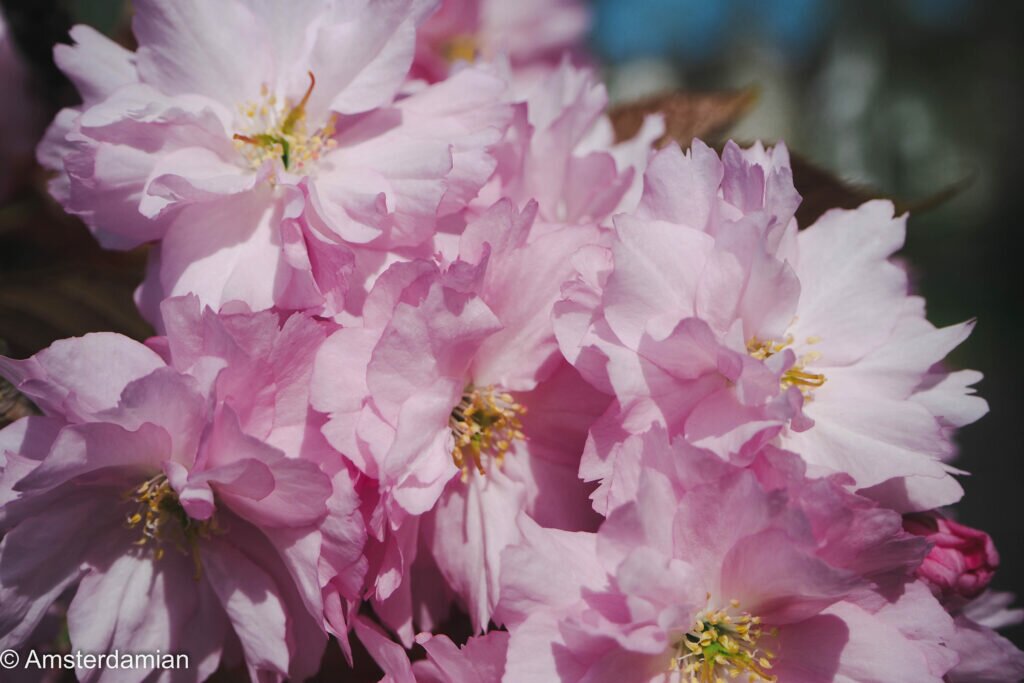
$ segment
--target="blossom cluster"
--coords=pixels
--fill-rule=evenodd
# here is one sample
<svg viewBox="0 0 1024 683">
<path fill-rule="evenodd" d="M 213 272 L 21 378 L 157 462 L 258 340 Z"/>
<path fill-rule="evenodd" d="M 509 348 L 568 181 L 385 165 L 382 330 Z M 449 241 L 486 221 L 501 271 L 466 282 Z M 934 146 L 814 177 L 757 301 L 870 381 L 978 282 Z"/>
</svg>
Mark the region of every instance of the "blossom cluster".
<svg viewBox="0 0 1024 683">
<path fill-rule="evenodd" d="M 988 410 L 971 389 L 981 375 L 944 366 L 944 357 L 969 336 L 973 323 L 934 328 L 898 260 L 907 222 L 886 200 L 826 213 L 813 226 L 797 225 L 798 194 L 785 145 L 656 147 L 665 123 L 652 114 L 632 140 L 615 140 L 604 87 L 581 53 L 586 6 L 571 0 L 226 0 L 134 0 L 134 53 L 83 25 L 54 54 L 83 101 L 59 113 L 38 150 L 55 198 L 111 250 L 147 246 L 149 266 L 135 301 L 159 334 L 143 343 L 109 332 L 60 341 L 26 360 L 0 358 L 0 373 L 40 409 L 0 430 L 0 650 L 34 642 L 53 603 L 68 599 L 67 630 L 75 651 L 187 653 L 189 672 L 78 671 L 80 681 L 203 681 L 219 669 L 246 669 L 253 681 L 300 681 L 316 674 L 331 636 L 352 662 L 354 636 L 393 683 L 648 682 L 985 682 L 1024 678 L 1024 655 L 994 630 L 1018 619 L 1008 596 L 987 590 L 1000 559 L 990 538 L 939 511 L 961 498 L 953 433 Z M 453 614 L 466 615 L 474 636 L 462 644 L 447 627 Z"/>
</svg>

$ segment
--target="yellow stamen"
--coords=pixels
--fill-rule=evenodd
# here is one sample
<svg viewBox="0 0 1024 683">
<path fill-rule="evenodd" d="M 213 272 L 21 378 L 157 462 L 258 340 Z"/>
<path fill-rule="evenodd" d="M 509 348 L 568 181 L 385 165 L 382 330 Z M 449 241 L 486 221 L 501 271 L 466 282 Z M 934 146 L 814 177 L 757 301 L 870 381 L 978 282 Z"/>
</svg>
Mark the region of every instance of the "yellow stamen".
<svg viewBox="0 0 1024 683">
<path fill-rule="evenodd" d="M 316 84 L 316 80 L 314 74 L 310 71 L 308 74 L 310 79 L 310 83 L 301 101 L 287 115 L 281 127 L 282 132 L 286 134 L 292 133 L 297 123 L 304 119 L 306 114 L 306 107 L 314 89 Z"/>
<path fill-rule="evenodd" d="M 244 126 L 246 130 L 232 135 L 236 147 L 253 169 L 258 169 L 267 161 L 280 159 L 285 169 L 291 171 L 302 171 L 310 163 L 319 160 L 324 152 L 334 148 L 337 144 L 334 139 L 336 119 L 332 113 L 323 127 L 313 133 L 309 132 L 306 122 L 307 106 L 316 84 L 315 75 L 309 71 L 310 84 L 299 103 L 293 106 L 286 100 L 279 110 L 276 96 L 268 94 L 270 90 L 264 85 L 261 89 L 261 96 L 266 100 L 262 104 L 246 103 L 239 107 L 245 121 Z"/>
<path fill-rule="evenodd" d="M 813 390 L 822 387 L 826 381 L 825 374 L 808 372 L 805 367 L 822 357 L 816 352 L 809 352 L 799 357 L 791 368 L 785 371 L 780 379 L 780 385 L 784 390 L 794 386 L 798 388 L 807 400 L 813 399 Z M 755 337 L 747 341 L 747 350 L 750 356 L 760 360 L 764 360 L 782 351 L 794 343 L 793 337 L 789 335 L 782 341 L 763 341 Z M 805 341 L 811 345 L 820 342 L 820 337 L 810 337 Z"/>
<path fill-rule="evenodd" d="M 158 474 L 125 494 L 126 502 L 138 504 L 137 510 L 126 516 L 125 524 L 128 529 L 141 529 L 141 537 L 134 544 L 141 547 L 154 546 L 154 560 L 160 561 L 165 553 L 165 543 L 172 543 L 182 554 L 193 557 L 196 581 L 201 577 L 201 564 L 199 556 L 199 540 L 210 538 L 212 534 L 222 532 L 215 518 L 199 521 L 191 519 L 181 505 L 177 495 L 164 474 Z"/>
<path fill-rule="evenodd" d="M 515 401 L 511 394 L 500 392 L 493 387 L 477 388 L 470 385 L 465 388 L 461 401 L 452 411 L 449 422 L 455 441 L 452 456 L 455 463 L 462 471 L 462 480 L 467 481 L 472 467 L 481 475 L 486 474 L 487 465 L 501 465 L 507 452 L 511 449 L 514 442 L 525 438 L 520 418 L 526 411 L 524 407 Z"/>
<path fill-rule="evenodd" d="M 698 614 L 693 629 L 683 635 L 677 643 L 670 661 L 669 670 L 682 672 L 686 676 L 687 683 L 707 683 L 737 679 L 744 674 L 750 683 L 776 683 L 777 677 L 769 673 L 775 654 L 757 647 L 757 641 L 763 633 L 756 625 L 761 621 L 746 612 L 738 613 L 739 601 L 731 600 L 727 609 L 705 610 Z"/>
<path fill-rule="evenodd" d="M 478 41 L 473 35 L 467 34 L 455 36 L 455 37 L 442 44 L 440 51 L 444 58 L 449 62 L 464 61 L 471 62 L 475 60 L 478 53 Z"/>
</svg>

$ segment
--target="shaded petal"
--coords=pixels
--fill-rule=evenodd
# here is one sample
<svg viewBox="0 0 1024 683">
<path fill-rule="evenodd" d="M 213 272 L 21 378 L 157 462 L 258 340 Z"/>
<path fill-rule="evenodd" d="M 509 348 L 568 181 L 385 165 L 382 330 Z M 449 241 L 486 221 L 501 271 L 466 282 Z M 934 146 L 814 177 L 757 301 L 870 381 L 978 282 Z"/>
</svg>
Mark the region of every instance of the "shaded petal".
<svg viewBox="0 0 1024 683">
<path fill-rule="evenodd" d="M 132 553 L 126 544 L 116 549 L 113 561 L 106 558 L 82 580 L 68 611 L 68 628 L 73 647 L 82 652 L 99 653 L 116 651 L 134 653 L 183 653 L 188 655 L 190 669 L 196 677 L 210 675 L 218 667 L 226 630 L 224 614 L 206 582 L 195 582 L 191 560 L 175 552 L 170 552 L 157 564 L 149 554 Z M 145 680 L 152 672 L 143 669 L 119 671 L 92 669 L 78 671 L 79 680 L 99 683 L 118 682 L 132 683 Z"/>
<path fill-rule="evenodd" d="M 118 468 L 120 478 L 131 482 L 133 473 L 140 483 L 161 469 L 161 463 L 172 454 L 170 437 L 163 429 L 147 423 L 134 431 L 129 431 L 116 425 L 104 423 L 89 423 L 65 427 L 56 438 L 48 455 L 34 471 L 19 482 L 17 488 L 21 490 L 52 489 L 73 479 L 110 468 Z"/>
<path fill-rule="evenodd" d="M 411 665 L 407 654 L 401 645 L 393 641 L 384 633 L 380 627 L 364 617 L 357 617 L 353 623 L 354 632 L 374 660 L 384 672 L 388 683 L 416 683 L 417 679 L 413 674 Z"/>
<path fill-rule="evenodd" d="M 95 546 L 106 547 L 105 536 L 113 529 L 120 536 L 125 533 L 119 529 L 119 516 L 108 512 L 109 500 L 91 491 L 79 491 L 61 497 L 59 506 L 52 504 L 9 530 L 0 542 L 0 647 L 18 647 L 31 634 L 50 606 L 67 588 L 75 583 L 84 572 L 83 561 Z"/>
<path fill-rule="evenodd" d="M 250 670 L 271 672 L 284 676 L 288 674 L 290 655 L 287 636 L 287 613 L 284 601 L 272 576 L 241 552 L 225 543 L 204 543 L 202 557 L 204 573 L 222 605 L 240 641 Z"/>
</svg>

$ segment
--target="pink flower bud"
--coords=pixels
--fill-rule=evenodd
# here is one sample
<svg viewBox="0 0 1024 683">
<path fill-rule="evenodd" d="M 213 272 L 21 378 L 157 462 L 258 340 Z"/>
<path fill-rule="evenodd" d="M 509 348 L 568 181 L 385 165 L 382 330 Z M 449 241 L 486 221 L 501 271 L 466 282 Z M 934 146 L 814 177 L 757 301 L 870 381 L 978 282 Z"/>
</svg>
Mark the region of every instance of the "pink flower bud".
<svg viewBox="0 0 1024 683">
<path fill-rule="evenodd" d="M 917 571 L 918 577 L 928 584 L 934 594 L 945 603 L 974 598 L 985 590 L 999 565 L 999 555 L 990 536 L 985 532 L 965 526 L 948 519 L 935 512 L 905 515 L 904 528 L 910 533 L 925 537 L 934 545 Z"/>
</svg>

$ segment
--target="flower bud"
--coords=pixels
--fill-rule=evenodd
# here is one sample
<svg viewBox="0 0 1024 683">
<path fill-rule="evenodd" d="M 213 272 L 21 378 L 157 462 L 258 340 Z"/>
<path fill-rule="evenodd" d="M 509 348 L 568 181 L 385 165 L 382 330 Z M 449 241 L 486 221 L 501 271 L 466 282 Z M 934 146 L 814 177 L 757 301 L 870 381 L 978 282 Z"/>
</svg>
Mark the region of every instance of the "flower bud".
<svg viewBox="0 0 1024 683">
<path fill-rule="evenodd" d="M 933 512 L 906 515 L 904 519 L 905 531 L 927 538 L 934 545 L 917 571 L 917 575 L 929 586 L 938 599 L 945 604 L 973 599 L 983 592 L 990 582 L 999 564 L 999 555 L 990 536 L 985 532 L 962 525 Z"/>
</svg>

